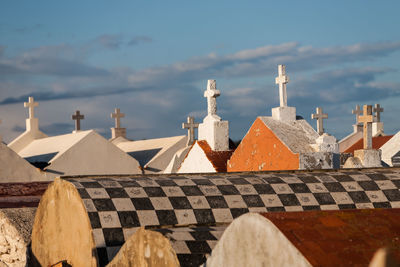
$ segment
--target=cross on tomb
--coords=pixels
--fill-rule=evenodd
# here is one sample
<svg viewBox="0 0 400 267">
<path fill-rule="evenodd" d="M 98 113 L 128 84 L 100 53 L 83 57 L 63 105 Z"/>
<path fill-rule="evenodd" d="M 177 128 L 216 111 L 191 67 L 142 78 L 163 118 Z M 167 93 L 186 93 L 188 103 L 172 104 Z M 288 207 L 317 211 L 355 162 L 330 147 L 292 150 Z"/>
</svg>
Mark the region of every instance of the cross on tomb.
<svg viewBox="0 0 400 267">
<path fill-rule="evenodd" d="M 80 120 L 83 120 L 84 119 L 84 115 L 79 113 L 81 112 L 78 109 L 72 116 L 72 120 L 75 120 L 75 131 L 80 131 Z"/>
<path fill-rule="evenodd" d="M 356 124 L 357 124 L 361 123 L 359 121 L 359 117 L 362 113 L 362 110 L 361 110 L 359 105 L 356 105 L 356 109 L 354 110 L 352 110 L 352 114 L 355 114 L 356 116 Z"/>
<path fill-rule="evenodd" d="M 379 122 L 380 122 L 380 113 L 385 111 L 384 110 L 384 109 L 380 107 L 380 104 L 375 104 L 375 108 L 374 106 L 373 111 L 374 112 L 376 113 L 375 118 L 376 116 L 376 121 Z"/>
<path fill-rule="evenodd" d="M 34 108 L 38 106 L 38 102 L 34 102 L 34 98 L 33 97 L 29 97 L 28 100 L 28 102 L 24 102 L 24 107 L 29 109 L 29 118 L 32 119 L 34 118 Z"/>
<path fill-rule="evenodd" d="M 120 128 L 121 126 L 120 119 L 126 116 L 125 115 L 125 114 L 120 112 L 120 109 L 119 108 L 115 108 L 115 113 L 111 113 L 111 118 L 115 118 L 115 128 Z"/>
<path fill-rule="evenodd" d="M 216 99 L 219 95 L 220 97 L 220 91 L 216 89 L 216 80 L 208 80 L 207 89 L 204 93 L 204 97 L 208 98 L 207 99 L 208 109 L 208 115 L 212 115 L 210 116 L 216 115 L 217 109 Z"/>
<path fill-rule="evenodd" d="M 372 133 L 371 124 L 373 121 L 372 109 L 372 105 L 364 105 L 363 108 L 363 116 L 359 116 L 359 123 L 363 123 L 363 143 L 364 149 L 372 149 Z"/>
<path fill-rule="evenodd" d="M 289 78 L 286 74 L 285 65 L 278 65 L 278 75 L 276 78 L 276 84 L 279 84 L 279 91 L 280 103 L 280 107 L 286 107 L 287 105 L 287 96 L 286 85 L 289 81 Z"/>
<path fill-rule="evenodd" d="M 188 129 L 188 141 L 187 145 L 191 145 L 195 142 L 194 141 L 195 136 L 194 129 L 199 127 L 199 124 L 194 122 L 194 117 L 189 117 L 191 116 L 187 117 L 187 123 L 182 123 L 182 129 Z"/>
<path fill-rule="evenodd" d="M 327 119 L 328 118 L 328 114 L 324 114 L 322 110 L 322 108 L 318 107 L 316 109 L 316 114 L 311 114 L 311 118 L 317 120 L 317 131 L 319 135 L 322 135 L 324 132 L 323 123 L 323 119 Z"/>
</svg>

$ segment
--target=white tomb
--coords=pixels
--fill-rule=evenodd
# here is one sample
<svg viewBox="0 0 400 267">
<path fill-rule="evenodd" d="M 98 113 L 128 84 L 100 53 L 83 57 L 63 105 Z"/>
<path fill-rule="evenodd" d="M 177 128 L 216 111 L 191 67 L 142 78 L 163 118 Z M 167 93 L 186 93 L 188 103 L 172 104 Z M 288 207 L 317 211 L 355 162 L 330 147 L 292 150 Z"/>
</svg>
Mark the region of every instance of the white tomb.
<svg viewBox="0 0 400 267">
<path fill-rule="evenodd" d="M 39 125 L 38 118 L 35 118 L 34 113 L 34 108 L 38 106 L 38 102 L 34 102 L 34 98 L 33 97 L 29 97 L 28 102 L 24 102 L 24 107 L 28 108 L 29 112 L 29 116 L 26 120 L 26 131 L 19 136 L 10 143 L 9 142 L 8 147 L 18 153 L 20 151 L 27 145 L 33 141 L 34 140 L 47 137 L 48 136 L 39 130 Z"/>
<path fill-rule="evenodd" d="M 38 139 L 33 141 L 21 150 L 18 154 L 32 164 L 40 167 L 46 172 L 49 177 L 55 177 L 63 175 L 78 175 L 113 174 L 138 174 L 142 173 L 138 162 L 93 130 L 82 131 L 78 130 L 73 133 L 62 135 Z"/>
</svg>

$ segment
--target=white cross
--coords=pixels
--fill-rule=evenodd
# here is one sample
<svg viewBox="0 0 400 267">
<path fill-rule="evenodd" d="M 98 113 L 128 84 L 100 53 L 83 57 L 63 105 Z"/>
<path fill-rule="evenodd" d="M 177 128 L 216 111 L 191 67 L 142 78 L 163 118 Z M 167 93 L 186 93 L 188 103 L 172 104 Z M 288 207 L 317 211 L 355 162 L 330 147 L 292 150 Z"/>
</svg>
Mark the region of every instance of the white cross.
<svg viewBox="0 0 400 267">
<path fill-rule="evenodd" d="M 370 126 L 371 123 L 373 122 L 372 107 L 371 105 L 364 105 L 363 108 L 363 116 L 359 116 L 359 122 L 362 123 L 363 123 L 363 143 L 364 149 L 372 149 L 372 130 Z"/>
<path fill-rule="evenodd" d="M 120 118 L 126 117 L 125 116 L 125 114 L 120 112 L 120 109 L 119 108 L 115 108 L 115 113 L 111 113 L 111 118 L 115 118 L 115 128 L 120 128 L 121 124 L 120 122 Z"/>
<path fill-rule="evenodd" d="M 361 113 L 362 115 L 362 110 L 361 110 L 359 105 L 356 105 L 356 109 L 354 110 L 352 110 L 352 114 L 355 114 L 356 116 L 356 124 L 357 124 L 361 123 L 359 121 L 359 117 Z"/>
<path fill-rule="evenodd" d="M 208 98 L 207 99 L 208 109 L 208 115 L 212 115 L 210 116 L 216 115 L 217 109 L 216 99 L 219 95 L 220 97 L 220 91 L 216 89 L 216 80 L 208 80 L 207 89 L 204 93 L 204 97 Z"/>
<path fill-rule="evenodd" d="M 376 118 L 377 122 L 380 122 L 380 113 L 385 111 L 384 110 L 384 109 L 380 107 L 380 104 L 375 104 L 375 108 L 374 106 L 373 110 L 376 114 Z"/>
<path fill-rule="evenodd" d="M 80 131 L 80 120 L 84 119 L 84 115 L 79 113 L 81 112 L 78 109 L 72 116 L 72 120 L 75 120 L 75 131 Z"/>
<path fill-rule="evenodd" d="M 327 119 L 328 118 L 328 114 L 324 114 L 322 110 L 322 108 L 318 107 L 316 109 L 316 114 L 311 114 L 311 118 L 317 120 L 317 130 L 319 135 L 322 135 L 324 132 L 323 123 L 323 119 Z"/>
<path fill-rule="evenodd" d="M 286 107 L 287 105 L 287 96 L 286 85 L 289 81 L 289 77 L 286 74 L 285 65 L 278 65 L 278 75 L 276 78 L 276 84 L 279 84 L 279 91 L 280 103 L 280 107 Z"/>
<path fill-rule="evenodd" d="M 195 135 L 194 130 L 196 127 L 197 129 L 199 125 L 198 123 L 194 123 L 194 117 L 189 117 L 191 116 L 187 117 L 187 123 L 182 123 L 182 129 L 188 129 L 188 141 L 187 145 L 192 145 L 194 142 Z"/>
<path fill-rule="evenodd" d="M 24 102 L 24 107 L 29 109 L 29 117 L 30 119 L 34 118 L 34 108 L 38 106 L 38 102 L 34 102 L 34 98 L 33 97 L 29 97 L 28 100 L 28 102 Z"/>
</svg>

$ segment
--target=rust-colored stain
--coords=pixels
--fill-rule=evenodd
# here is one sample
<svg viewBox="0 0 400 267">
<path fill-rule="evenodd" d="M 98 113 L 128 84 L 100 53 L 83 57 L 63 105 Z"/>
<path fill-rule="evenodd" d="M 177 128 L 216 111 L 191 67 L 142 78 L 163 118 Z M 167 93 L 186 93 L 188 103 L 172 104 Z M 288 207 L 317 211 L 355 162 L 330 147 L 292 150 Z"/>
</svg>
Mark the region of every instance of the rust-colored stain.
<svg viewBox="0 0 400 267">
<path fill-rule="evenodd" d="M 33 182 L 29 183 L 0 183 L 0 208 L 5 208 L 28 207 L 37 207 L 39 203 L 41 197 L 46 190 L 50 182 Z"/>
<path fill-rule="evenodd" d="M 297 170 L 299 167 L 299 155 L 291 152 L 261 120 L 257 118 L 240 144 L 232 155 L 232 156 L 228 163 L 228 172 L 249 171 L 285 170 Z"/>
<path fill-rule="evenodd" d="M 303 255 L 313 266 L 368 266 L 374 254 L 379 248 L 386 247 L 391 248 L 395 258 L 400 264 L 400 209 L 369 209 L 363 210 L 323 211 L 286 212 L 263 213 L 262 215 L 274 223 L 280 230 Z"/>
<path fill-rule="evenodd" d="M 198 144 L 202 149 L 205 153 L 207 157 L 212 164 L 216 170 L 216 172 L 226 172 L 227 170 L 227 162 L 231 156 L 233 152 L 234 151 L 213 151 L 205 139 L 200 141 L 197 141 Z"/>
<path fill-rule="evenodd" d="M 373 137 L 372 140 L 372 148 L 374 149 L 378 149 L 380 148 L 394 136 L 392 135 L 388 135 L 390 136 L 381 136 Z M 343 152 L 346 153 L 352 153 L 354 156 L 354 151 L 356 150 L 363 149 L 363 138 L 362 138 L 359 140 L 350 147 Z"/>
</svg>

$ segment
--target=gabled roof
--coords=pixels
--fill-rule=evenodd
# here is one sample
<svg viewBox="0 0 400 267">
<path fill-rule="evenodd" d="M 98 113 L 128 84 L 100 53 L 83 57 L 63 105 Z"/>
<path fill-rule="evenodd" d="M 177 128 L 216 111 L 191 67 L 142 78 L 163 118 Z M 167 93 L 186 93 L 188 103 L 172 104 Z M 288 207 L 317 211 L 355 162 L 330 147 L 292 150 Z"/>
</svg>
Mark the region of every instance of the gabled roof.
<svg viewBox="0 0 400 267">
<path fill-rule="evenodd" d="M 393 137 L 393 135 L 389 135 L 387 136 L 377 136 L 372 138 L 372 148 L 374 149 L 378 149 L 380 148 Z M 356 150 L 363 149 L 363 138 L 361 138 L 355 143 L 344 151 L 344 153 L 350 153 L 354 154 L 355 149 Z"/>
<path fill-rule="evenodd" d="M 50 163 L 56 159 L 70 148 L 76 144 L 90 134 L 94 132 L 93 130 L 88 130 L 79 132 L 56 136 L 43 138 L 35 140 L 21 150 L 18 154 L 32 163 L 35 162 L 43 162 Z"/>
<path fill-rule="evenodd" d="M 213 166 L 215 168 L 216 172 L 226 172 L 227 170 L 227 162 L 231 156 L 234 151 L 235 150 L 225 151 L 213 151 L 205 139 L 200 141 L 196 141 L 197 143 L 202 149 L 204 151 L 206 156 Z"/>
<path fill-rule="evenodd" d="M 302 119 L 298 119 L 292 122 L 284 122 L 275 120 L 271 117 L 258 117 L 290 150 L 294 153 L 300 153 L 315 152 L 315 151 L 310 144 L 315 144 L 315 140 L 319 137 L 318 133 L 310 126 L 306 120 Z"/>
<path fill-rule="evenodd" d="M 174 137 L 159 138 L 146 140 L 130 141 L 123 141 L 115 144 L 115 145 L 138 161 L 142 167 L 158 168 L 158 171 L 163 171 L 167 166 L 176 152 L 180 149 L 186 146 L 187 136 L 172 136 Z"/>
</svg>

